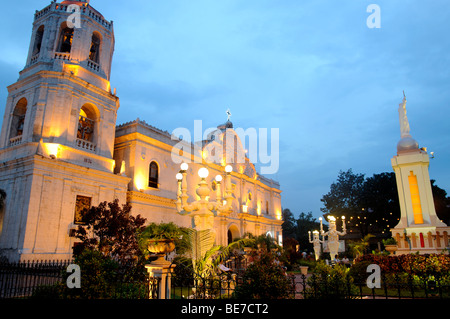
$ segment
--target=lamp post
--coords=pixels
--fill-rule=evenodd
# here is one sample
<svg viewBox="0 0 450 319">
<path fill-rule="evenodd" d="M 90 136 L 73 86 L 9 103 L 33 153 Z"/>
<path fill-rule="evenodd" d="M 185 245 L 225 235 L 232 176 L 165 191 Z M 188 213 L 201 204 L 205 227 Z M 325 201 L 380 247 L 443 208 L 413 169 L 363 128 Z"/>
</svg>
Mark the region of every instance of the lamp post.
<svg viewBox="0 0 450 319">
<path fill-rule="evenodd" d="M 315 230 L 312 232 L 313 234 L 313 238 L 311 238 L 311 232 L 312 231 L 308 231 L 309 239 L 309 243 L 313 243 L 314 251 L 315 255 L 315 259 L 316 261 L 320 258 L 321 248 L 321 243 L 325 242 L 322 240 L 320 240 L 320 235 L 319 231 Z"/>
<path fill-rule="evenodd" d="M 192 202 L 188 203 L 189 196 L 187 193 L 187 175 L 188 163 L 182 163 L 180 172 L 176 174 L 178 185 L 176 207 L 179 214 L 186 215 L 190 214 L 192 216 L 193 224 L 193 228 L 199 231 L 213 228 L 214 218 L 219 213 L 225 213 L 231 210 L 233 195 L 232 197 L 231 178 L 232 167 L 228 164 L 225 168 L 225 193 L 224 197 L 225 201 L 222 200 L 222 195 L 221 184 L 223 179 L 222 175 L 218 175 L 215 177 L 216 185 L 216 201 L 209 200 L 209 196 L 211 191 L 206 180 L 209 174 L 208 168 L 201 167 L 198 172 L 201 180 L 198 184 L 196 192 L 200 199 Z"/>
<path fill-rule="evenodd" d="M 339 236 L 344 236 L 346 233 L 345 216 L 342 216 L 342 232 L 337 231 L 336 226 L 336 218 L 333 216 L 328 216 L 329 226 L 329 230 L 326 232 L 323 231 L 322 219 L 323 218 L 319 217 L 320 223 L 320 232 L 323 237 L 328 236 L 327 244 L 330 252 L 330 256 L 332 261 L 334 261 L 335 260 L 338 253 L 339 245 Z"/>
</svg>

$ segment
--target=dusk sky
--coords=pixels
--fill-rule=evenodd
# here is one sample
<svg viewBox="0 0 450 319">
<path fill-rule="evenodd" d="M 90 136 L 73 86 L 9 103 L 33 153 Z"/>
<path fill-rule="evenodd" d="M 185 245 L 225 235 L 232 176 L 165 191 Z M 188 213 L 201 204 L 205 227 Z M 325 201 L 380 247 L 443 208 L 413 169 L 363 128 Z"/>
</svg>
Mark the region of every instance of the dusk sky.
<svg viewBox="0 0 450 319">
<path fill-rule="evenodd" d="M 442 188 L 450 193 L 450 39 L 449 35 L 450 1 L 388 0 L 307 0 L 202 0 L 128 1 L 92 0 L 90 4 L 109 20 L 113 20 L 116 41 L 111 80 L 111 86 L 116 88 L 120 101 L 117 124 L 139 119 L 170 133 L 176 128 L 183 127 L 193 131 L 194 120 L 202 120 L 204 129 L 225 123 L 229 107 L 234 128 L 280 128 L 280 167 L 277 173 L 266 176 L 281 182 L 283 208 L 288 208 L 295 214 L 312 211 L 315 217 L 320 217 L 321 200 L 340 171 L 352 168 L 354 172 L 371 176 L 376 173 L 392 172 L 391 159 L 396 153 L 396 145 L 400 137 L 398 106 L 405 92 L 408 102 L 406 107 L 413 138 L 436 154 L 430 165 L 430 176 Z M 25 64 L 31 35 L 34 12 L 50 4 L 50 0 L 23 0 L 19 2 L 3 0 L 0 15 L 0 112 L 3 116 L 7 95 L 6 87 L 16 81 Z M 377 4 L 381 10 L 381 28 L 368 28 L 366 21 L 370 14 L 366 8 L 371 4 Z"/>
</svg>

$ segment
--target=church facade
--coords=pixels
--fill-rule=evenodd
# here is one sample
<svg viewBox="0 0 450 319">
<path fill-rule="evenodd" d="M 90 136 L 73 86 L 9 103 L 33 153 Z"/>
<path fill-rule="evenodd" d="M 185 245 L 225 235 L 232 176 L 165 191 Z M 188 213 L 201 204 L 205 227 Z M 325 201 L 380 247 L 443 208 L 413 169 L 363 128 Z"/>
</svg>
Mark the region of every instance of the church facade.
<svg viewBox="0 0 450 319">
<path fill-rule="evenodd" d="M 6 192 L 3 209 L 0 213 L 0 254 L 11 260 L 69 259 L 76 241 L 73 236 L 74 230 L 82 221 L 82 210 L 103 202 L 118 199 L 120 203 L 131 203 L 133 214 L 140 214 L 150 222 L 173 222 L 181 226 L 192 227 L 191 217 L 177 211 L 177 181 L 175 177 L 180 169 L 179 163 L 175 163 L 172 155 L 174 146 L 181 141 L 139 119 L 116 126 L 119 99 L 110 85 L 110 74 L 115 41 L 113 23 L 107 20 L 86 1 L 53 2 L 35 14 L 27 62 L 17 82 L 9 86 L 0 139 L 0 188 Z M 207 140 L 196 143 L 186 143 L 193 151 L 183 159 L 190 165 L 187 171 L 188 189 L 192 201 L 196 200 L 195 192 L 200 179 L 197 173 L 201 167 L 207 167 L 211 176 L 223 174 L 225 165 L 232 165 L 231 179 L 233 202 L 229 213 L 215 218 L 216 244 L 224 244 L 248 232 L 255 235 L 269 234 L 281 243 L 281 192 L 279 183 L 257 173 L 254 166 L 247 158 L 241 163 L 227 163 L 223 158 L 218 162 L 208 161 L 204 152 L 217 141 Z M 237 141 L 236 148 L 243 147 L 230 121 L 223 125 L 219 125 L 214 138 L 231 132 Z M 212 190 L 217 186 L 212 178 L 208 183 Z"/>
</svg>

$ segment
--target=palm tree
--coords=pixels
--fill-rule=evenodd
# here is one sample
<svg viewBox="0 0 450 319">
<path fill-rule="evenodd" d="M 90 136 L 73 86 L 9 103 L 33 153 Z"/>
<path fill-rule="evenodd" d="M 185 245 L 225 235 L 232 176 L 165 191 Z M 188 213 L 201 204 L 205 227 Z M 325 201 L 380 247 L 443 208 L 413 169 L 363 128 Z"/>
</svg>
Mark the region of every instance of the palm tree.
<svg viewBox="0 0 450 319">
<path fill-rule="evenodd" d="M 370 238 L 375 237 L 375 236 L 371 234 L 368 234 L 358 242 L 349 244 L 350 247 L 355 255 L 355 259 L 363 255 L 365 251 L 369 245 Z"/>
<path fill-rule="evenodd" d="M 215 237 L 215 232 L 209 229 L 198 231 L 197 230 L 188 228 L 183 230 L 183 242 L 185 246 L 186 255 L 192 259 L 192 265 L 195 273 L 202 278 L 206 278 L 216 275 L 219 264 L 227 260 L 234 249 L 239 249 L 246 245 L 254 244 L 254 240 L 249 238 L 245 238 L 235 241 L 224 247 L 219 245 L 214 245 Z"/>
</svg>

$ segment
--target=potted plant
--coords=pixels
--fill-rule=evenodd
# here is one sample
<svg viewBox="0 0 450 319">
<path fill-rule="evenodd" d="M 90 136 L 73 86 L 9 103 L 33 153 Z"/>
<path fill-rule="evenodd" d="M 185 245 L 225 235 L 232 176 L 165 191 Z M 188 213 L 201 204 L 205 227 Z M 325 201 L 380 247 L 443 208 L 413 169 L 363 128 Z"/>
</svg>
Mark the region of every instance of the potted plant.
<svg viewBox="0 0 450 319">
<path fill-rule="evenodd" d="M 391 254 L 389 255 L 394 255 L 397 250 L 397 243 L 395 239 L 393 238 L 387 238 L 389 239 L 382 240 L 383 244 L 384 245 L 386 250 Z"/>
<path fill-rule="evenodd" d="M 175 248 L 175 241 L 180 238 L 182 234 L 181 230 L 178 226 L 171 222 L 169 223 L 162 223 L 158 224 L 154 223 L 149 224 L 139 235 L 139 244 L 142 250 L 146 252 L 154 254 L 158 257 L 156 261 L 152 262 L 155 264 L 166 264 L 168 263 L 164 258 L 166 254 L 172 252 Z"/>
</svg>

